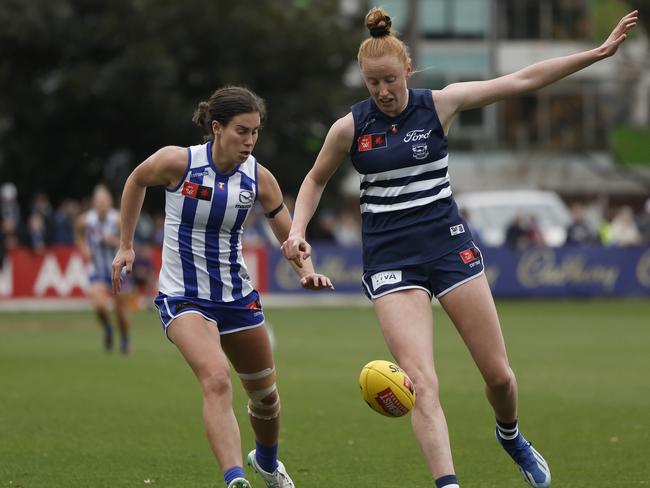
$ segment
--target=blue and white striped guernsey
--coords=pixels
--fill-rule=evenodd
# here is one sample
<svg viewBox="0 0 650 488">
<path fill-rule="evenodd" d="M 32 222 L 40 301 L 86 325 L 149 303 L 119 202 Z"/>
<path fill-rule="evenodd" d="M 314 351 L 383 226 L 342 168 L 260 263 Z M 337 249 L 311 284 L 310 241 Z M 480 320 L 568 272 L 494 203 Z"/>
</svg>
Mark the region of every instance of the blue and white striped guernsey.
<svg viewBox="0 0 650 488">
<path fill-rule="evenodd" d="M 107 283 L 111 283 L 112 267 L 112 262 L 116 252 L 116 247 L 108 244 L 104 241 L 104 237 L 119 238 L 119 213 L 116 209 L 110 208 L 102 220 L 96 209 L 90 209 L 85 216 L 85 239 L 89 249 L 91 257 L 89 265 L 89 277 L 91 281 L 99 280 Z"/>
<path fill-rule="evenodd" d="M 371 97 L 351 107 L 356 131 L 350 151 L 352 163 L 360 175 L 360 204 L 362 215 L 363 257 L 365 271 L 379 271 L 401 266 L 425 263 L 438 258 L 473 239 L 453 200 L 448 171 L 447 139 L 436 112 L 430 89 L 410 89 L 408 104 L 404 111 L 393 118 L 380 111 Z"/>
<path fill-rule="evenodd" d="M 159 280 L 159 291 L 168 296 L 180 296 L 205 299 L 217 302 L 230 302 L 245 297 L 254 290 L 243 259 L 241 235 L 243 230 L 242 224 L 257 198 L 257 160 L 251 155 L 246 161 L 229 173 L 221 174 L 212 162 L 212 143 L 188 147 L 189 163 L 185 175 L 178 187 L 166 192 L 166 200 L 162 265 Z"/>
</svg>

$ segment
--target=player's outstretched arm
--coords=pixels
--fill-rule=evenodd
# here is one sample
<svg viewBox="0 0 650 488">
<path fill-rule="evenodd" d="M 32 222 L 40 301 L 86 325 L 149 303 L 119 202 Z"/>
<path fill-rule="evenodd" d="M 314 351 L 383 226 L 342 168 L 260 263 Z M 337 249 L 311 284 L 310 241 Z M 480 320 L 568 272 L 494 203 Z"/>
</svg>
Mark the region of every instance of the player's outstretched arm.
<svg viewBox="0 0 650 488">
<path fill-rule="evenodd" d="M 621 19 L 605 42 L 597 48 L 567 56 L 550 59 L 536 63 L 513 73 L 491 80 L 455 83 L 450 85 L 439 91 L 434 92 L 434 99 L 443 128 L 447 131 L 455 114 L 461 111 L 481 107 L 515 95 L 536 90 L 555 82 L 589 66 L 598 61 L 614 55 L 627 37 L 627 32 L 636 26 L 638 18 L 638 11 L 632 11 Z"/>
<path fill-rule="evenodd" d="M 133 244 L 135 230 L 144 199 L 147 187 L 163 185 L 170 188 L 178 185 L 188 163 L 187 149 L 179 147 L 169 146 L 159 150 L 134 169 L 127 179 L 122 193 L 120 213 L 120 234 L 119 247 L 112 264 L 112 287 L 114 293 L 120 292 L 121 272 L 125 267 L 127 275 L 131 273 L 135 255 Z"/>
<path fill-rule="evenodd" d="M 311 255 L 311 246 L 307 243 L 305 236 L 307 226 L 317 208 L 324 189 L 331 176 L 335 173 L 350 149 L 354 135 L 354 122 L 351 112 L 334 123 L 329 131 L 313 166 L 306 176 L 299 191 L 296 201 L 293 221 L 289 235 L 282 245 L 282 251 L 286 258 L 298 263 Z"/>
<path fill-rule="evenodd" d="M 260 164 L 258 167 L 258 183 L 259 193 L 258 198 L 274 234 L 279 242 L 284 242 L 288 237 L 292 222 L 290 214 L 283 202 L 282 192 L 277 181 L 271 172 Z M 301 260 L 300 257 L 289 261 L 300 278 L 301 286 L 306 289 L 316 290 L 329 289 L 334 289 L 330 279 L 326 276 L 315 272 L 311 259 Z"/>
</svg>

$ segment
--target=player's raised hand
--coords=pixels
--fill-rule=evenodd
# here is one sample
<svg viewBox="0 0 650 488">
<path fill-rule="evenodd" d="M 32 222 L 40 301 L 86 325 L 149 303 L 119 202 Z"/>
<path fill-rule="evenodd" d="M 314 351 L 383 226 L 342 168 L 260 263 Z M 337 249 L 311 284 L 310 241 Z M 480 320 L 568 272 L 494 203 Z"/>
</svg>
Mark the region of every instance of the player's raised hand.
<svg viewBox="0 0 650 488">
<path fill-rule="evenodd" d="M 624 16 L 615 27 L 610 35 L 604 43 L 600 47 L 605 57 L 613 56 L 617 51 L 619 46 L 626 40 L 628 31 L 636 26 L 638 18 L 638 11 L 636 10 Z"/>
<path fill-rule="evenodd" d="M 125 267 L 127 275 L 131 274 L 134 260 L 135 258 L 135 253 L 133 249 L 123 249 L 119 248 L 117 253 L 112 263 L 112 290 L 114 294 L 118 293 L 121 288 L 121 273 Z"/>
<path fill-rule="evenodd" d="M 322 290 L 329 289 L 334 290 L 334 287 L 331 281 L 327 276 L 318 273 L 314 273 L 301 277 L 300 283 L 303 288 L 309 290 Z"/>
<path fill-rule="evenodd" d="M 305 239 L 301 237 L 294 237 L 290 236 L 282 245 L 281 248 L 282 252 L 286 259 L 292 261 L 300 268 L 302 268 L 302 262 L 311 256 L 311 247 Z"/>
</svg>

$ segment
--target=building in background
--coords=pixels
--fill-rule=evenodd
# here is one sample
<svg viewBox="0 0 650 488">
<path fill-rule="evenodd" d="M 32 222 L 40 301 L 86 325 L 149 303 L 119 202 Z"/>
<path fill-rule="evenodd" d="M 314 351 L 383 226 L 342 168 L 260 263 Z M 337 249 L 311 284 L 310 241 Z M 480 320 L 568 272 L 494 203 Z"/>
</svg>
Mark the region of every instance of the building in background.
<svg viewBox="0 0 650 488">
<path fill-rule="evenodd" d="M 450 141 L 454 163 L 450 166 L 456 191 L 510 187 L 535 187 L 555 190 L 567 197 L 636 197 L 640 200 L 650 194 L 650 171 L 642 168 L 620 168 L 610 145 L 616 127 L 650 125 L 650 70 L 647 64 L 647 40 L 640 28 L 631 42 L 625 44 L 621 53 L 605 62 L 601 62 L 537 92 L 513 98 L 488 107 L 461 113 L 451 130 Z M 597 6 L 607 1 L 573 0 L 386 0 L 379 3 L 391 14 L 395 26 L 412 48 L 416 71 L 412 86 L 440 88 L 454 82 L 495 78 L 515 71 L 538 61 L 594 48 L 601 42 L 598 24 L 614 26 L 619 17 L 609 19 Z M 341 0 L 347 10 L 366 7 L 368 2 Z"/>
</svg>

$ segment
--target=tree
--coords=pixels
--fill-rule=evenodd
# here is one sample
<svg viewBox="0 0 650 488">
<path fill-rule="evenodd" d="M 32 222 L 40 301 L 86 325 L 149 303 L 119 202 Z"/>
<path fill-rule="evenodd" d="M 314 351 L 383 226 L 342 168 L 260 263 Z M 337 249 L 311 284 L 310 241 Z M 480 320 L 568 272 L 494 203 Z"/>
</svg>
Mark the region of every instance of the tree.
<svg viewBox="0 0 650 488">
<path fill-rule="evenodd" d="M 363 26 L 359 19 L 340 17 L 337 0 L 280 0 L 272 2 L 216 0 L 208 2 L 196 0 L 115 0 L 107 3 L 99 0 L 4 0 L 0 5 L 0 137 L 0 181 L 15 181 L 24 200 L 35 187 L 47 191 L 55 200 L 64 196 L 80 197 L 89 194 L 93 185 L 111 175 L 117 180 L 149 154 L 166 144 L 188 145 L 202 141 L 201 130 L 190 122 L 195 107 L 218 87 L 228 84 L 246 85 L 267 100 L 269 116 L 255 155 L 273 170 L 285 189 L 294 193 L 320 147 L 326 126 L 345 112 L 359 94 L 343 85 L 342 76 L 355 57 Z"/>
</svg>

